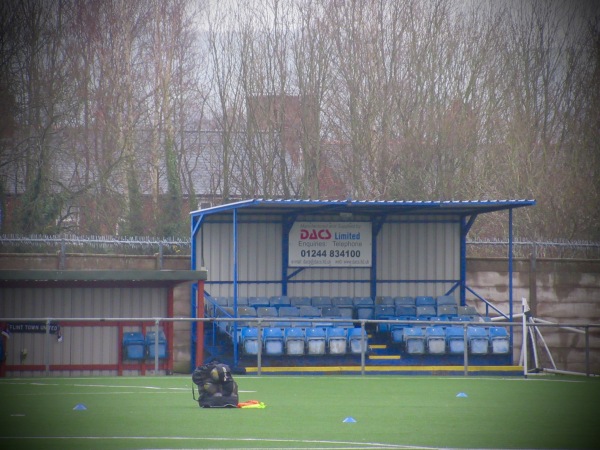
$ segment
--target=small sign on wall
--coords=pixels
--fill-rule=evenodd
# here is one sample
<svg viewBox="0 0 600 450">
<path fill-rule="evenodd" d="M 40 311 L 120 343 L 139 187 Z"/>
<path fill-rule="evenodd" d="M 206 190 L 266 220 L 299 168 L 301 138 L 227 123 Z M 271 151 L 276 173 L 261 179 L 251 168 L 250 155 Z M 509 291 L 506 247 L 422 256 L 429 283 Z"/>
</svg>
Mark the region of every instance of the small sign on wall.
<svg viewBox="0 0 600 450">
<path fill-rule="evenodd" d="M 9 322 L 7 325 L 7 330 L 11 333 L 46 333 L 46 325 L 47 325 L 45 321 L 36 321 L 34 322 Z M 54 322 L 50 322 L 50 326 L 49 331 L 50 334 L 56 334 L 60 332 L 60 327 L 58 323 Z"/>
<path fill-rule="evenodd" d="M 295 222 L 289 234 L 289 266 L 294 267 L 370 267 L 372 263 L 372 230 L 370 222 Z"/>
</svg>

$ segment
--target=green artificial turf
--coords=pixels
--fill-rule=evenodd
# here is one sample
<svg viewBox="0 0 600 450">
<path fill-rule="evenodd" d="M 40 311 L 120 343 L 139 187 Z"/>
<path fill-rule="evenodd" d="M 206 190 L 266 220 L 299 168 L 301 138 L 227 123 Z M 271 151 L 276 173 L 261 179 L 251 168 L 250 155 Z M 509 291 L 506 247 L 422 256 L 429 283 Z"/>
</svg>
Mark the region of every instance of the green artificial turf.
<svg viewBox="0 0 600 450">
<path fill-rule="evenodd" d="M 552 376 L 522 378 L 370 376 L 237 376 L 241 401 L 255 399 L 266 403 L 266 409 L 201 409 L 191 398 L 191 378 L 182 376 L 160 377 L 140 377 L 0 379 L 0 448 L 38 449 L 205 448 L 553 448 L 597 448 L 598 422 L 596 410 L 600 402 L 600 380 L 595 378 Z M 86 410 L 73 410 L 80 403 Z M 345 418 L 352 418 L 356 422 L 346 423 Z M 456 397 L 463 392 L 467 397 Z"/>
</svg>

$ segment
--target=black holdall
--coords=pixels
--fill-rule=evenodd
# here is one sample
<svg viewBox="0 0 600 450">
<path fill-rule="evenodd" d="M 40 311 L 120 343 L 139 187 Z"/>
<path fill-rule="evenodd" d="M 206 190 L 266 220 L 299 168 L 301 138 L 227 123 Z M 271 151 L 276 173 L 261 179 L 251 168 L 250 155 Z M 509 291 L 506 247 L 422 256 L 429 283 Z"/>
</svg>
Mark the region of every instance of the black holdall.
<svg viewBox="0 0 600 450">
<path fill-rule="evenodd" d="M 192 382 L 197 385 L 199 396 L 197 400 L 195 397 L 195 392 L 192 386 L 193 399 L 198 401 L 200 407 L 206 408 L 217 407 L 237 407 L 239 402 L 238 391 L 238 386 L 233 378 L 230 367 L 226 364 L 221 363 L 215 360 L 196 368 L 192 374 Z"/>
</svg>

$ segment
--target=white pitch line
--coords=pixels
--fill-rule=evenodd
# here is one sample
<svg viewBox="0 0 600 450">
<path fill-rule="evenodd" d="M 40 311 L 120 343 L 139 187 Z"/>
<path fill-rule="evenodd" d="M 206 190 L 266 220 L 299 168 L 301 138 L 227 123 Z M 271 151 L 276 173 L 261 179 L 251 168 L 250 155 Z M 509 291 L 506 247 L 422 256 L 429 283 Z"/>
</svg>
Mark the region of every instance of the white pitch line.
<svg viewBox="0 0 600 450">
<path fill-rule="evenodd" d="M 369 442 L 336 441 L 320 440 L 315 440 L 260 438 L 231 438 L 209 437 L 158 436 L 126 436 L 122 437 L 116 436 L 44 436 L 22 437 L 0 437 L 0 441 L 5 439 L 18 440 L 115 440 L 152 440 L 175 441 L 206 441 L 229 442 L 250 442 L 312 444 L 321 444 L 326 445 L 328 444 L 345 447 L 323 447 L 323 449 L 331 450 L 336 449 L 360 450 L 363 449 L 408 449 L 431 450 L 439 450 L 439 447 L 431 447 L 415 446 Z M 300 449 L 313 448 L 315 447 L 299 447 Z M 249 450 L 246 446 L 243 450 Z"/>
<path fill-rule="evenodd" d="M 189 392 L 192 386 L 182 387 L 169 387 L 147 386 L 123 385 L 90 384 L 68 383 L 58 383 L 36 382 L 2 382 L 0 385 L 18 385 L 25 386 L 29 385 L 38 386 L 48 386 L 83 387 L 106 388 L 140 389 L 174 391 L 182 391 Z M 256 391 L 239 390 L 240 393 L 256 393 Z"/>
</svg>

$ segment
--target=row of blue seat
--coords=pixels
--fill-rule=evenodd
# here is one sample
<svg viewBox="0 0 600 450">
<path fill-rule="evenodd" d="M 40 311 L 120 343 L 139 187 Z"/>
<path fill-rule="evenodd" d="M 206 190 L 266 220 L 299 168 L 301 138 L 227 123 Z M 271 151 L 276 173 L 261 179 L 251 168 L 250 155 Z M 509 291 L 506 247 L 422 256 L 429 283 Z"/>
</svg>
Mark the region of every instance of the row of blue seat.
<svg viewBox="0 0 600 450">
<path fill-rule="evenodd" d="M 333 306 L 316 307 L 312 306 L 301 306 L 261 307 L 239 306 L 237 310 L 237 317 L 242 320 L 238 321 L 238 327 L 253 324 L 242 319 L 259 318 L 264 326 L 275 325 L 282 327 L 289 326 L 308 327 L 313 326 L 333 326 L 354 327 L 352 320 L 357 320 L 353 315 L 353 311 Z M 419 307 L 376 305 L 373 310 L 368 310 L 363 314 L 358 314 L 360 319 L 397 320 L 474 321 L 479 321 L 483 320 L 472 307 L 452 307 L 448 305 L 440 306 L 438 311 L 427 306 Z M 226 307 L 217 311 L 217 317 L 235 318 L 234 308 Z M 231 332 L 232 322 L 220 322 L 219 326 L 222 332 Z M 378 331 L 388 332 L 389 323 L 378 324 Z M 332 319 L 331 323 L 322 323 L 311 319 Z"/>
<path fill-rule="evenodd" d="M 258 313 L 260 309 L 272 308 L 272 316 L 283 315 L 274 313 L 284 307 L 286 316 L 290 314 L 289 308 L 320 308 L 323 312 L 325 308 L 331 311 L 336 310 L 334 316 L 340 314 L 343 318 L 366 320 L 374 318 L 377 313 L 378 309 L 395 309 L 395 315 L 407 315 L 424 316 L 470 314 L 476 313 L 474 307 L 458 306 L 453 296 L 446 295 L 435 298 L 426 296 L 412 297 L 378 297 L 376 301 L 369 297 L 295 297 L 277 296 L 269 298 L 265 297 L 240 297 L 237 301 L 238 311 L 253 307 Z M 213 297 L 207 303 L 207 315 L 212 316 L 217 315 L 216 305 L 222 309 L 233 308 L 233 297 Z M 320 314 L 327 317 L 332 314 L 328 312 Z"/>
<path fill-rule="evenodd" d="M 263 296 L 245 297 L 237 297 L 237 306 L 273 306 L 277 307 L 282 306 L 315 306 L 319 307 L 328 306 L 338 306 L 379 305 L 396 306 L 400 305 L 409 306 L 424 306 L 457 305 L 455 298 L 451 295 L 436 296 L 438 297 L 428 296 L 379 296 L 375 300 L 371 297 L 329 296 L 300 297 L 288 296 L 275 296 L 267 297 Z M 234 297 L 222 296 L 208 297 L 210 302 L 223 307 L 234 307 Z"/>
<path fill-rule="evenodd" d="M 262 329 L 261 341 L 262 345 L 262 351 L 267 355 L 323 355 L 327 354 L 334 355 L 342 355 L 348 353 L 361 354 L 361 341 L 364 337 L 365 345 L 368 339 L 362 328 L 322 327 L 309 327 L 304 329 L 299 327 L 267 327 Z M 239 331 L 239 342 L 245 354 L 250 355 L 258 355 L 259 345 L 259 333 L 257 327 L 242 327 Z"/>
<path fill-rule="evenodd" d="M 404 324 L 393 328 L 391 332 L 393 342 L 402 346 L 406 353 L 414 355 L 429 354 L 433 355 L 456 354 L 464 354 L 466 341 L 468 353 L 475 355 L 496 355 L 509 353 L 510 345 L 508 331 L 503 327 L 467 326 L 465 339 L 465 327 L 457 326 L 431 326 L 423 327 Z M 364 335 L 364 341 L 368 346 L 368 338 L 366 334 L 361 334 L 362 328 L 320 327 L 312 327 L 304 329 L 297 327 L 264 327 L 261 334 L 262 350 L 266 355 L 312 355 L 361 353 L 361 339 Z M 258 327 L 242 327 L 239 331 L 239 342 L 246 355 L 258 355 L 259 343 Z"/>
<path fill-rule="evenodd" d="M 159 358 L 163 359 L 167 357 L 167 340 L 163 331 L 159 331 L 158 340 L 158 347 L 156 347 L 156 333 L 153 331 L 146 333 L 146 337 L 142 332 L 126 332 L 123 336 L 123 359 L 135 360 L 154 359 L 157 352 Z"/>
<path fill-rule="evenodd" d="M 399 325 L 391 330 L 392 341 L 403 346 L 405 351 L 409 354 L 463 354 L 465 349 L 465 331 L 463 326 L 433 326 L 423 327 L 407 325 Z M 466 340 L 468 352 L 475 355 L 500 354 L 508 354 L 510 349 L 509 335 L 507 329 L 503 327 L 496 327 L 468 326 L 466 332 Z"/>
</svg>

